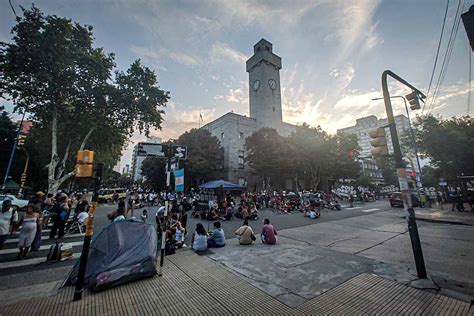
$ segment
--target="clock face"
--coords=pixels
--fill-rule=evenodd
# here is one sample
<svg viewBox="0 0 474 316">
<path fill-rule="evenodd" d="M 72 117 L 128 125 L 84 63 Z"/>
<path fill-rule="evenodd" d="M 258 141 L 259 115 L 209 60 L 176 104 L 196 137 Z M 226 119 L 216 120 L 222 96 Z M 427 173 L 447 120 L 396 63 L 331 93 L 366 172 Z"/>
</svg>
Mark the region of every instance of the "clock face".
<svg viewBox="0 0 474 316">
<path fill-rule="evenodd" d="M 274 90 L 275 88 L 276 90 L 276 81 L 274 79 L 270 79 L 268 82 L 270 88 Z"/>
<path fill-rule="evenodd" d="M 258 90 L 260 86 L 260 82 L 259 80 L 255 80 L 253 84 L 253 90 L 256 91 Z"/>
</svg>

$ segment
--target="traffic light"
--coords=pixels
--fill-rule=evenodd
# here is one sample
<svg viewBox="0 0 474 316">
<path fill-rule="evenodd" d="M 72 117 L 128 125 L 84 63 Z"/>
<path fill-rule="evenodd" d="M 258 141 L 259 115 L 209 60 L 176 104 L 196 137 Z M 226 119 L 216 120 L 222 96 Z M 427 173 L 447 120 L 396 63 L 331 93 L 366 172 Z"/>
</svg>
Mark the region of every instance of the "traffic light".
<svg viewBox="0 0 474 316">
<path fill-rule="evenodd" d="M 19 147 L 24 145 L 25 144 L 26 136 L 27 135 L 23 135 L 21 133 L 18 137 L 18 145 Z"/>
<path fill-rule="evenodd" d="M 409 102 L 411 111 L 412 110 L 418 110 L 421 108 L 420 103 L 420 99 L 417 92 L 416 91 L 412 91 L 410 94 L 406 95 L 406 98 Z"/>
<path fill-rule="evenodd" d="M 410 172 L 410 177 L 413 179 L 417 178 L 416 177 L 416 173 L 413 171 Z"/>
<path fill-rule="evenodd" d="M 82 151 L 78 151 L 77 155 L 76 166 L 76 177 L 92 177 L 93 173 L 93 169 L 94 151 L 84 150 Z"/>
<path fill-rule="evenodd" d="M 369 136 L 374 140 L 370 141 L 373 148 L 371 151 L 372 156 L 374 157 L 387 156 L 388 154 L 388 150 L 386 137 L 385 130 L 383 127 L 375 129 L 369 132 Z"/>
</svg>

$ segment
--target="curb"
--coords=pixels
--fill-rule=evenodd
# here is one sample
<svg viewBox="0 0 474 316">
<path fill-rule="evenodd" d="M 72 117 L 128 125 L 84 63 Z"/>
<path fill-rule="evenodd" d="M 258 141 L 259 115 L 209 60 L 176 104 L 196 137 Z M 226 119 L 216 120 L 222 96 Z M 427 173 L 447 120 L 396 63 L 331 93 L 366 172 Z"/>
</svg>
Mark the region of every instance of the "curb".
<svg viewBox="0 0 474 316">
<path fill-rule="evenodd" d="M 474 226 L 473 224 L 472 224 L 456 221 L 442 220 L 434 219 L 423 217 L 416 216 L 416 220 L 419 221 L 431 222 L 436 223 L 440 223 L 454 225 L 473 226 Z"/>
</svg>

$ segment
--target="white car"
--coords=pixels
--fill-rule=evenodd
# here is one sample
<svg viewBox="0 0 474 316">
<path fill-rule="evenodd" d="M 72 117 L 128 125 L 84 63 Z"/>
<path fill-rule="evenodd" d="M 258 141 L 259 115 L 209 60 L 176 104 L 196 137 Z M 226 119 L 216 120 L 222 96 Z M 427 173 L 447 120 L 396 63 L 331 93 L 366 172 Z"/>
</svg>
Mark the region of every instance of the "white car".
<svg viewBox="0 0 474 316">
<path fill-rule="evenodd" d="M 18 209 L 16 210 L 20 210 L 24 208 L 28 205 L 29 201 L 27 200 L 20 199 L 12 195 L 0 195 L 0 205 L 2 204 L 4 200 L 8 199 L 12 201 L 12 207 Z"/>
</svg>

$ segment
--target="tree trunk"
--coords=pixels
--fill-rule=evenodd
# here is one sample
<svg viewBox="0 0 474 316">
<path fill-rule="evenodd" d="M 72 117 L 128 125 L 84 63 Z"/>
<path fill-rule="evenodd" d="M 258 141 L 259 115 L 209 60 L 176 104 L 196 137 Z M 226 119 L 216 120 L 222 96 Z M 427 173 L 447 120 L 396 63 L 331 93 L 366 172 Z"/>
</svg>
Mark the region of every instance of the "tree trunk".
<svg viewBox="0 0 474 316">
<path fill-rule="evenodd" d="M 75 169 L 68 173 L 63 175 L 68 157 L 70 149 L 71 142 L 69 142 L 67 146 L 62 160 L 58 168 L 58 166 L 60 159 L 57 153 L 57 111 L 53 112 L 52 129 L 52 151 L 51 162 L 47 165 L 48 169 L 48 193 L 55 194 L 63 183 L 70 178 L 75 175 Z M 90 136 L 95 129 L 93 126 L 86 135 L 83 140 L 79 149 L 80 150 L 84 150 L 86 144 Z"/>
</svg>

